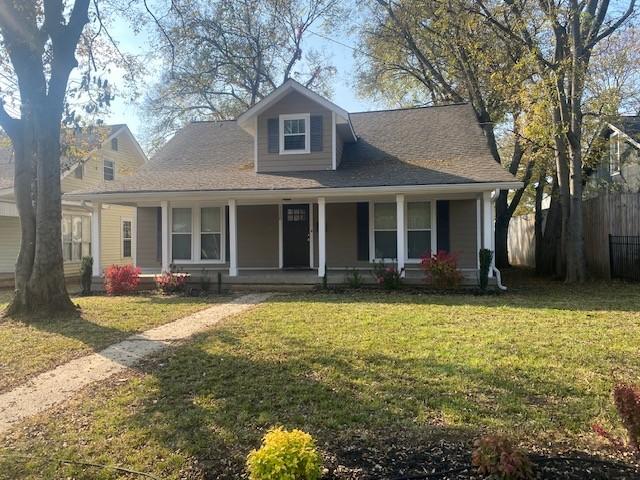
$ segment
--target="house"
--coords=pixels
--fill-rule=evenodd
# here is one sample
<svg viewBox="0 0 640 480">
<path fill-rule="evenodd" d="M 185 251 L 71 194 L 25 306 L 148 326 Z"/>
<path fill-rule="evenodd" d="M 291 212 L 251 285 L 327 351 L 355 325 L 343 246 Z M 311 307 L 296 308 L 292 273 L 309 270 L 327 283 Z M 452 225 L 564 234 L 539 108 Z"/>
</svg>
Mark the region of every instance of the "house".
<svg viewBox="0 0 640 480">
<path fill-rule="evenodd" d="M 598 137 L 600 142 L 596 150 L 599 158 L 594 168 L 588 169 L 589 179 L 587 186 L 587 195 L 591 196 L 603 190 L 627 193 L 640 193 L 640 160 L 638 154 L 640 147 L 640 116 L 620 116 L 603 123 Z"/>
<path fill-rule="evenodd" d="M 146 157 L 127 125 L 111 125 L 84 131 L 63 131 L 69 137 L 62 142 L 82 156 L 76 160 L 71 154 L 62 157 L 61 189 L 63 193 L 85 188 L 90 189 L 113 182 L 132 174 L 146 162 Z M 14 173 L 13 154 L 9 141 L 5 138 L 0 145 L 0 280 L 4 286 L 12 285 L 16 259 L 20 245 L 20 224 L 13 194 L 13 177 Z M 100 229 L 102 233 L 102 241 L 100 245 L 100 256 L 106 264 L 134 263 L 135 259 L 135 246 L 131 241 L 135 223 L 136 209 L 129 206 L 102 204 Z M 76 277 L 79 273 L 81 257 L 90 255 L 92 248 L 91 215 L 93 210 L 82 201 L 63 198 L 62 207 L 62 239 L 65 275 Z"/>
<path fill-rule="evenodd" d="M 137 208 L 137 227 L 133 238 L 137 250 L 136 263 L 147 273 L 176 270 L 209 275 L 219 271 L 226 283 L 319 283 L 326 273 L 329 282 L 344 282 L 345 272 L 354 268 L 370 271 L 375 261 L 396 262 L 409 278 L 418 280 L 420 258 L 428 251 L 447 250 L 458 254 L 460 268 L 475 282 L 477 278 L 479 247 L 493 248 L 493 199 L 496 189 L 516 189 L 522 184 L 493 160 L 471 105 L 463 104 L 435 107 L 351 113 L 290 79 L 235 120 L 191 123 L 178 132 L 158 153 L 133 176 L 66 195 L 69 200 L 93 202 L 95 230 L 100 229 L 101 202 Z M 107 264 L 98 236 L 93 238 L 94 274 L 99 277 Z"/>
</svg>

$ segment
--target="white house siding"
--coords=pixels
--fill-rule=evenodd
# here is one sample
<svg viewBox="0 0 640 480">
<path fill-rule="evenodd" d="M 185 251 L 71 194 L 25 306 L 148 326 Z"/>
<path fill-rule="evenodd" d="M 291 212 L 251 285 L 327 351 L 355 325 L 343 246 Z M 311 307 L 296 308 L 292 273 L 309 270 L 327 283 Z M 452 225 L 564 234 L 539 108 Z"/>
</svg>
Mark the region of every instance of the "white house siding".
<svg viewBox="0 0 640 480">
<path fill-rule="evenodd" d="M 19 249 L 21 235 L 20 232 L 20 223 L 18 217 L 12 217 L 0 216 L 0 273 L 13 273 L 15 268 L 15 264 Z"/>
</svg>

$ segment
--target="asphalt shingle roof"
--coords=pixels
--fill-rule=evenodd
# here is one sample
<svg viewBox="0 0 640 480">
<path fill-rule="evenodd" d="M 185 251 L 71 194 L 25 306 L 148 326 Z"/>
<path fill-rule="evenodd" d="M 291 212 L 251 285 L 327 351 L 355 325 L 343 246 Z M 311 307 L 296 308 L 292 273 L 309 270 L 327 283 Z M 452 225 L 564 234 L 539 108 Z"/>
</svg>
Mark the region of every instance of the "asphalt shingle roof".
<svg viewBox="0 0 640 480">
<path fill-rule="evenodd" d="M 493 160 L 482 132 L 471 107 L 465 104 L 447 106 L 355 113 L 349 115 L 359 141 L 344 146 L 342 161 L 336 171 L 307 171 L 268 173 L 255 173 L 253 162 L 253 138 L 233 121 L 205 122 L 191 123 L 182 129 L 148 162 L 136 174 L 83 193 L 172 191 L 276 190 L 293 189 L 450 184 L 486 182 L 512 182 L 516 179 Z"/>
</svg>

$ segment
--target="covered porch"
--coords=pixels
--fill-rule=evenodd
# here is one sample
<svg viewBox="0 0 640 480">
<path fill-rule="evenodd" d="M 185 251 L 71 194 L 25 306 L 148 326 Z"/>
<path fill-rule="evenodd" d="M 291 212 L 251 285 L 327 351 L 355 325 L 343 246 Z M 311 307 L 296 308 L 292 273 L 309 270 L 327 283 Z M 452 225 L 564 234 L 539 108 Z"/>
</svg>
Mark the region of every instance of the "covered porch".
<svg viewBox="0 0 640 480">
<path fill-rule="evenodd" d="M 138 207 L 131 237 L 134 263 L 148 276 L 167 271 L 189 272 L 195 280 L 205 275 L 213 285 L 218 279 L 218 272 L 224 284 L 268 285 L 291 284 L 309 285 L 321 283 L 326 275 L 327 284 L 345 283 L 349 274 L 360 272 L 363 283 L 373 283 L 372 269 L 375 263 L 395 264 L 402 270 L 406 283 L 423 283 L 423 274 L 420 269 L 420 257 L 431 252 L 445 250 L 455 254 L 467 284 L 477 283 L 479 247 L 493 250 L 493 190 L 431 192 L 426 189 L 408 189 L 392 192 L 388 188 L 360 194 L 328 191 L 323 196 L 299 192 L 254 192 L 235 195 L 214 192 L 186 195 L 170 195 L 131 199 L 109 198 L 109 202 Z M 99 277 L 107 266 L 100 259 L 100 227 L 101 201 L 94 199 L 92 205 L 94 276 Z"/>
</svg>

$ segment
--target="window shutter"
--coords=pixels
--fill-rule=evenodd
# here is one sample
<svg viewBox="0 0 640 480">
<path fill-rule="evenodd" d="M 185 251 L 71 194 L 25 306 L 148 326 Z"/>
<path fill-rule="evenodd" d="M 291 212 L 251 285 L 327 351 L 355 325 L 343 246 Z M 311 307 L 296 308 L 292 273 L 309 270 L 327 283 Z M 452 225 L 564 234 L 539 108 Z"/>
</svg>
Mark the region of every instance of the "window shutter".
<svg viewBox="0 0 640 480">
<path fill-rule="evenodd" d="M 450 250 L 450 206 L 449 201 L 443 200 L 445 201 L 437 201 L 436 206 L 436 219 L 437 241 L 437 251 L 443 250 L 449 252 Z"/>
<path fill-rule="evenodd" d="M 268 153 L 279 153 L 279 120 L 276 118 L 272 119 L 268 119 L 267 123 L 268 125 Z"/>
<path fill-rule="evenodd" d="M 357 257 L 358 261 L 369 261 L 369 206 L 368 202 L 357 203 Z"/>
<path fill-rule="evenodd" d="M 323 116 L 310 116 L 310 151 L 323 151 Z"/>
</svg>

